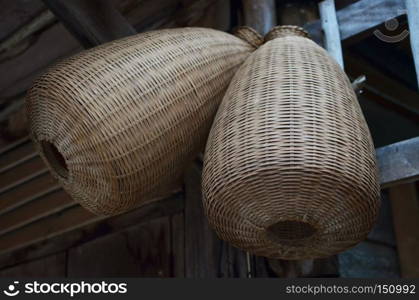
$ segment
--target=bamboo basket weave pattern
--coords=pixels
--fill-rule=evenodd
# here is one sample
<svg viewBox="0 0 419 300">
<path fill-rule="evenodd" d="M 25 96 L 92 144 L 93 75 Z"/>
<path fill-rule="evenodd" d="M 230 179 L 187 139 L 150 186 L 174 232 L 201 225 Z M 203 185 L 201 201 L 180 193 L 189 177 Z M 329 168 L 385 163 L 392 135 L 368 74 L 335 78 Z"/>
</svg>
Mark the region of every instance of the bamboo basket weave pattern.
<svg viewBox="0 0 419 300">
<path fill-rule="evenodd" d="M 310 40 L 302 29 L 287 26 L 273 29 L 266 37 L 265 44 L 249 56 L 233 78 L 216 116 L 208 140 L 204 159 L 203 182 L 204 206 L 210 222 L 220 237 L 243 249 L 262 256 L 285 259 L 309 259 L 329 256 L 349 248 L 365 238 L 375 222 L 379 206 L 379 188 L 374 148 L 368 128 L 348 78 L 337 63 L 320 47 Z"/>
<path fill-rule="evenodd" d="M 249 43 L 232 35 L 211 29 L 195 28 L 184 28 L 154 31 L 126 38 L 97 47 L 60 62 L 38 79 L 28 94 L 27 108 L 33 140 L 52 173 L 72 196 L 76 200 L 94 213 L 109 215 L 116 214 L 145 203 L 155 194 L 181 177 L 184 167 L 204 145 L 216 110 L 234 73 L 242 62 L 255 49 Z"/>
</svg>

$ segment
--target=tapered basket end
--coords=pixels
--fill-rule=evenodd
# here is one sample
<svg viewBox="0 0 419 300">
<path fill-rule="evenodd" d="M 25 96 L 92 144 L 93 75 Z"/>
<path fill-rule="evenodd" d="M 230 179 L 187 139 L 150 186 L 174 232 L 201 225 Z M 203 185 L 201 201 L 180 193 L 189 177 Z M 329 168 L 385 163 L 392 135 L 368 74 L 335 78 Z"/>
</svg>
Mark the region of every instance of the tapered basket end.
<svg viewBox="0 0 419 300">
<path fill-rule="evenodd" d="M 290 36 L 298 36 L 307 38 L 311 38 L 308 32 L 302 28 L 298 26 L 288 25 L 284 25 L 282 26 L 276 26 L 271 29 L 265 36 L 265 42 L 278 38 L 280 38 Z"/>
</svg>

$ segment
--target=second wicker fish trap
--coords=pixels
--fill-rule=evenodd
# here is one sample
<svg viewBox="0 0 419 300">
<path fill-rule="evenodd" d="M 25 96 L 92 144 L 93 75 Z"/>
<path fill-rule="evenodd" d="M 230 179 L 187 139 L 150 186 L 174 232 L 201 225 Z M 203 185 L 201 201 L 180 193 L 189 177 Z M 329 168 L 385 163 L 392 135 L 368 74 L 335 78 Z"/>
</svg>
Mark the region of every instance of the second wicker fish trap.
<svg viewBox="0 0 419 300">
<path fill-rule="evenodd" d="M 379 188 L 374 148 L 368 128 L 348 78 L 340 67 L 324 50 L 309 39 L 303 30 L 295 27 L 286 26 L 273 29 L 266 37 L 265 43 L 248 58 L 235 75 L 221 104 L 211 130 L 204 159 L 203 184 L 204 206 L 211 225 L 215 228 L 220 237 L 239 247 L 258 255 L 286 259 L 306 259 L 330 256 L 351 247 L 366 237 L 375 222 L 379 205 Z"/>
</svg>

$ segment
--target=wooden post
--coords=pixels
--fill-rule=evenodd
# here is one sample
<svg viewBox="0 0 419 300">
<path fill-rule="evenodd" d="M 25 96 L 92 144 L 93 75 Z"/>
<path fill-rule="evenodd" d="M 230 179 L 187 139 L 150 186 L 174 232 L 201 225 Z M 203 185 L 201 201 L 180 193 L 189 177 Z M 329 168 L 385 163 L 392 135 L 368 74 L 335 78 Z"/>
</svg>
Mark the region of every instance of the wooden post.
<svg viewBox="0 0 419 300">
<path fill-rule="evenodd" d="M 238 277 L 245 278 L 247 274 L 246 256 L 244 252 L 238 249 L 233 247 L 226 242 L 219 239 L 209 225 L 203 209 L 201 185 L 201 165 L 197 162 L 190 167 L 185 177 L 185 208 L 184 212 L 185 220 L 184 224 L 185 228 L 185 274 L 186 278 L 205 278 L 228 277 Z"/>
<path fill-rule="evenodd" d="M 337 61 L 342 68 L 344 68 L 340 34 L 338 21 L 337 20 L 335 5 L 334 0 L 325 0 L 319 3 L 319 7 L 322 26 L 325 36 L 325 46 L 328 51 L 333 58 Z"/>
<path fill-rule="evenodd" d="M 419 278 L 419 260 L 418 256 L 419 250 L 419 205 L 416 187 L 412 182 L 408 184 L 400 185 L 391 188 L 389 192 L 393 214 L 394 228 L 396 236 L 398 252 L 401 269 L 401 276 L 407 278 Z"/>
<path fill-rule="evenodd" d="M 244 19 L 244 25 L 251 27 L 257 31 L 261 34 L 264 35 L 273 27 L 277 24 L 276 17 L 275 0 L 242 0 Z"/>
<path fill-rule="evenodd" d="M 215 7 L 216 14 L 215 19 L 215 27 L 217 30 L 226 31 L 230 30 L 231 24 L 230 16 L 231 6 L 230 0 L 216 0 Z"/>
<path fill-rule="evenodd" d="M 416 72 L 418 84 L 419 86 L 419 0 L 406 0 L 406 4 L 409 27 L 411 45 L 415 64 Z"/>
<path fill-rule="evenodd" d="M 213 278 L 217 277 L 218 262 L 216 258 L 217 248 L 217 241 L 214 234 L 210 228 L 204 213 L 203 208 L 201 186 L 201 169 L 194 163 L 185 176 L 185 237 L 185 274 L 186 278 Z"/>
<path fill-rule="evenodd" d="M 301 1 L 289 0 L 283 1 L 277 1 L 277 16 L 278 24 L 289 25 L 294 25 L 298 26 L 303 27 L 307 24 L 315 21 L 319 19 L 318 4 L 314 1 Z"/>
<path fill-rule="evenodd" d="M 89 48 L 98 45 L 136 33 L 136 31 L 114 7 L 111 1 L 91 0 L 87 1 L 79 0 L 43 0 L 45 4 L 67 28 L 80 42 L 85 48 Z"/>
<path fill-rule="evenodd" d="M 34 18 L 28 23 L 24 25 L 17 30 L 9 37 L 7 39 L 0 43 L 0 53 L 6 52 L 6 51 L 10 50 L 15 47 L 21 42 L 36 32 L 43 28 L 52 24 L 56 19 L 54 15 L 48 10 L 44 10 L 38 15 Z"/>
</svg>

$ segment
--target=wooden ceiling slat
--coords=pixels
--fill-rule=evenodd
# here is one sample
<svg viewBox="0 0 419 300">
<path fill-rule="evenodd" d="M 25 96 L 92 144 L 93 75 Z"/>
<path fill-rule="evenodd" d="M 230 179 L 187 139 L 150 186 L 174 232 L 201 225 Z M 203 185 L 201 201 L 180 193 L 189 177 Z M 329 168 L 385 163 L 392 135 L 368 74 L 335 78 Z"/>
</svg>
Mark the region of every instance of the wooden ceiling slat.
<svg viewBox="0 0 419 300">
<path fill-rule="evenodd" d="M 52 214 L 56 213 L 75 204 L 75 203 L 67 193 L 60 189 L 39 198 L 35 199 L 20 207 L 5 214 L 0 217 L 0 236 L 6 233 L 24 226 L 30 223 Z"/>
<path fill-rule="evenodd" d="M 36 176 L 41 174 L 47 172 L 47 167 L 39 156 L 37 156 L 22 163 L 0 174 L 0 194 L 18 185 L 28 181 Z"/>
<path fill-rule="evenodd" d="M 24 162 L 24 161 L 34 157 L 37 155 L 34 148 L 33 144 L 30 142 L 23 144 L 11 151 L 9 151 L 3 154 L 0 154 L 0 174 L 4 172 L 9 169 L 15 165 L 19 164 L 20 161 Z"/>
<path fill-rule="evenodd" d="M 25 184 L 16 186 L 16 187 L 5 192 L 0 195 L 0 216 L 11 209 L 15 209 L 20 206 L 27 203 L 52 191 L 59 189 L 60 187 L 54 178 L 47 172 L 47 173 L 41 175 L 36 177 L 29 181 Z"/>
<path fill-rule="evenodd" d="M 85 48 L 89 48 L 95 46 L 123 37 L 135 34 L 137 32 L 120 13 L 116 10 L 111 1 L 89 0 L 90 1 L 78 0 L 43 0 L 44 3 L 79 41 Z"/>
<path fill-rule="evenodd" d="M 30 140 L 28 136 L 22 138 L 18 140 L 17 140 L 12 143 L 8 144 L 1 148 L 0 149 L 0 156 L 4 155 L 8 152 L 27 142 Z"/>
<path fill-rule="evenodd" d="M 75 205 L 59 213 L 43 218 L 37 222 L 31 223 L 20 229 L 9 233 L 3 236 L 0 240 L 0 254 L 9 251 L 43 240 L 50 238 L 71 230 L 82 227 L 88 224 L 104 218 L 96 216 L 85 209 L 78 205 Z"/>
</svg>

